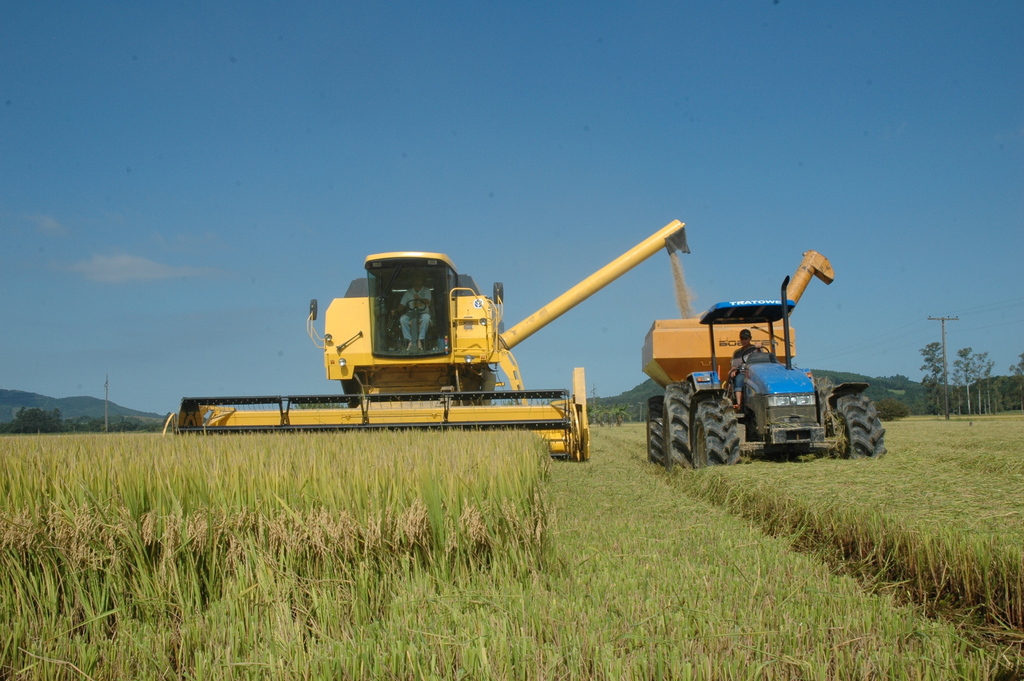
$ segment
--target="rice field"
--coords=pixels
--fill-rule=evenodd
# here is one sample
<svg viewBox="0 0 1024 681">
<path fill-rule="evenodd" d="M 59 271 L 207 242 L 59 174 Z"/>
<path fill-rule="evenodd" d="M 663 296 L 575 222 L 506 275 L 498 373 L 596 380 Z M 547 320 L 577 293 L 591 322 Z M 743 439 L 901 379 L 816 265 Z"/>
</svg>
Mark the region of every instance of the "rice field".
<svg viewBox="0 0 1024 681">
<path fill-rule="evenodd" d="M 551 463 L 541 440 L 527 433 L 370 433 L 162 438 L 148 435 L 7 437 L 0 445 L 0 679 L 466 678 L 477 679 L 1012 679 L 1022 675 L 1020 604 L 1024 419 L 908 422 L 887 423 L 889 455 L 877 461 L 758 462 L 709 471 L 664 471 L 647 463 L 641 427 L 595 428 L 590 464 Z"/>
</svg>

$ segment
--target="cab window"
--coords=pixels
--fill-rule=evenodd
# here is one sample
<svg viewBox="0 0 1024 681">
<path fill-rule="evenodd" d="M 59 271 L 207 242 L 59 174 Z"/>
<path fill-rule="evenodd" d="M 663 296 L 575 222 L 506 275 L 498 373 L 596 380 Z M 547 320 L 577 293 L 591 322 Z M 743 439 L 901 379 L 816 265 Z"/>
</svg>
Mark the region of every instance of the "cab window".
<svg viewBox="0 0 1024 681">
<path fill-rule="evenodd" d="M 451 269 L 444 265 L 425 265 L 420 262 L 396 261 L 367 268 L 370 300 L 372 348 L 375 355 L 396 356 L 425 356 L 448 353 L 447 335 L 450 328 L 448 295 L 455 277 Z"/>
</svg>

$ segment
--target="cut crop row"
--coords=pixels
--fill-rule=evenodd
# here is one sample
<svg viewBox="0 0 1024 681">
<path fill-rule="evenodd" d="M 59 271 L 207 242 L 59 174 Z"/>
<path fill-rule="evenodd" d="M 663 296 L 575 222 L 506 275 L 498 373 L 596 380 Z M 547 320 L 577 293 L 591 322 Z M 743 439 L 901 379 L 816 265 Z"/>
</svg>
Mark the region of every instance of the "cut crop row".
<svg viewBox="0 0 1024 681">
<path fill-rule="evenodd" d="M 757 523 L 764 531 L 775 536 L 788 536 L 799 549 L 813 550 L 871 580 L 894 585 L 906 598 L 948 615 L 973 617 L 980 625 L 1018 639 L 1024 632 L 1024 550 L 1021 543 L 1024 482 L 1013 467 L 1024 422 L 992 421 L 988 423 L 934 424 L 927 430 L 914 423 L 890 425 L 890 454 L 886 459 L 866 462 L 826 460 L 784 464 L 764 463 L 676 476 L 673 480 L 691 494 L 720 505 Z M 950 436 L 939 440 L 937 431 L 950 428 Z"/>
</svg>

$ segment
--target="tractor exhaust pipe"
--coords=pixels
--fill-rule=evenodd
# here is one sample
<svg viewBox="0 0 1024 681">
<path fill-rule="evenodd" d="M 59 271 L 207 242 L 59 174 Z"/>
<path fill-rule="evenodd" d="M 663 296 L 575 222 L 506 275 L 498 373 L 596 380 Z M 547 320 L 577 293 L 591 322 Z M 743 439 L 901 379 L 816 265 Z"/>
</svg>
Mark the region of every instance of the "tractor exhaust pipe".
<svg viewBox="0 0 1024 681">
<path fill-rule="evenodd" d="M 792 360 L 790 340 L 790 334 L 789 315 L 790 309 L 787 294 L 787 290 L 791 279 L 788 275 L 784 280 L 781 287 L 781 299 L 784 342 L 785 348 L 785 362 L 787 370 L 792 370 Z"/>
</svg>

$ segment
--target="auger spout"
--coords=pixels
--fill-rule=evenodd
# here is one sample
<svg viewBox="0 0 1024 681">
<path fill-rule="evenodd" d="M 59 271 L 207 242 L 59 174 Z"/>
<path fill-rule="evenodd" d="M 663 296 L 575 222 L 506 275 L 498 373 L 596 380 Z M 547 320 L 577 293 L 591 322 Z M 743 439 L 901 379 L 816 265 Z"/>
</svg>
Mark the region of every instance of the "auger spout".
<svg viewBox="0 0 1024 681">
<path fill-rule="evenodd" d="M 789 299 L 795 303 L 799 301 L 812 276 L 816 276 L 827 285 L 833 282 L 835 274 L 830 262 L 826 257 L 814 250 L 809 250 L 803 253 L 803 259 L 792 277 L 788 290 Z"/>
</svg>

